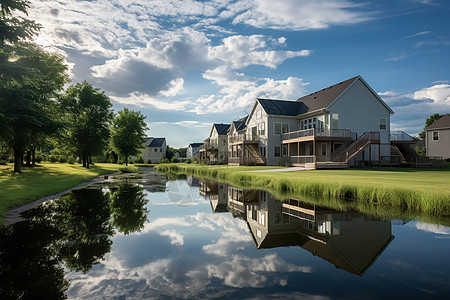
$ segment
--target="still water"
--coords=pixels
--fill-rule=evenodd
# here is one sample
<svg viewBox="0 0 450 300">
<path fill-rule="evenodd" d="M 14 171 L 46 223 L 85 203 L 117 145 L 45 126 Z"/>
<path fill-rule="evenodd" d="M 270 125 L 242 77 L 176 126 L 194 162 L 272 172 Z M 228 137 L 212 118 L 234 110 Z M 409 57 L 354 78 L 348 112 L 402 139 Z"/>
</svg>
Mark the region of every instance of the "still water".
<svg viewBox="0 0 450 300">
<path fill-rule="evenodd" d="M 363 214 L 356 211 L 338 211 L 292 199 L 286 202 L 279 201 L 266 191 L 239 189 L 227 184 L 191 178 L 170 180 L 149 170 L 143 177 L 112 182 L 75 191 L 60 199 L 47 203 L 25 213 L 26 220 L 0 230 L 0 299 L 56 299 L 66 297 L 70 299 L 189 299 L 212 298 L 251 299 L 297 298 L 334 299 L 448 299 L 450 292 L 450 228 L 439 224 L 430 224 L 414 220 L 388 219 Z"/>
</svg>

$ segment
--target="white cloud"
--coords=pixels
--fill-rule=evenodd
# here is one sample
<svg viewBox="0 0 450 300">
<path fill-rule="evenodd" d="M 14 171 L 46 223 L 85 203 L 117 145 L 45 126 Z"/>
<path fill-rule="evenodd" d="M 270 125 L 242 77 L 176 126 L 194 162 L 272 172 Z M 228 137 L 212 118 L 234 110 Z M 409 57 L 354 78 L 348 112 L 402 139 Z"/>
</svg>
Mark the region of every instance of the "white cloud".
<svg viewBox="0 0 450 300">
<path fill-rule="evenodd" d="M 170 244 L 171 243 L 173 245 L 183 245 L 184 243 L 184 236 L 174 230 L 165 230 L 159 233 L 162 236 L 168 236 L 171 240 Z"/>
<path fill-rule="evenodd" d="M 278 0 L 275 6 L 272 0 L 253 0 L 249 2 L 252 4 L 251 8 L 236 16 L 233 23 L 242 23 L 259 28 L 265 28 L 295 30 L 302 30 L 327 28 L 333 25 L 352 24 L 362 22 L 370 19 L 370 14 L 358 10 L 362 5 L 354 2 L 343 0 L 317 0 L 313 1 L 305 0 Z M 240 2 L 248 2 L 248 0 L 244 0 Z"/>
<path fill-rule="evenodd" d="M 450 227 L 447 227 L 442 225 L 438 225 L 420 222 L 417 222 L 415 226 L 418 230 L 426 231 L 429 232 L 441 235 L 449 235 L 450 237 Z"/>
<path fill-rule="evenodd" d="M 436 103 L 444 103 L 450 106 L 450 85 L 448 84 L 439 84 L 423 89 L 422 90 L 414 92 L 413 96 L 412 98 L 417 100 L 426 99 L 431 99 Z"/>
</svg>

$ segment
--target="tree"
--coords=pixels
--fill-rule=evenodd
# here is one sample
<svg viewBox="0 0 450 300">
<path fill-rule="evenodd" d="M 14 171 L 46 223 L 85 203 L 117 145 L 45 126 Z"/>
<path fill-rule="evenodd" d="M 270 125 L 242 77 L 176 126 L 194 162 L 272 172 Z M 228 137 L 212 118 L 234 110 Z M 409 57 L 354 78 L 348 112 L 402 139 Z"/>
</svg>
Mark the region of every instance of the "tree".
<svg viewBox="0 0 450 300">
<path fill-rule="evenodd" d="M 109 128 L 113 114 L 110 110 L 112 105 L 108 97 L 102 92 L 85 81 L 82 83 L 69 87 L 64 96 L 60 98 L 60 107 L 66 127 L 63 134 L 65 144 L 79 155 L 84 167 L 89 168 L 90 160 L 90 156 L 99 154 L 104 150 L 108 143 L 110 132 Z"/>
<path fill-rule="evenodd" d="M 436 113 L 427 118 L 425 124 L 425 128 L 429 126 L 439 119 L 445 115 L 441 115 L 438 113 Z M 423 139 L 425 138 L 425 131 L 423 130 L 419 135 L 420 138 Z"/>
<path fill-rule="evenodd" d="M 148 211 L 146 207 L 148 201 L 145 197 L 142 187 L 124 182 L 116 190 L 111 193 L 111 212 L 113 225 L 118 228 L 118 231 L 123 233 L 126 235 L 131 233 L 140 231 L 144 226 L 145 221 L 147 221 L 147 217 Z"/>
<path fill-rule="evenodd" d="M 67 69 L 63 62 L 64 60 L 61 56 L 49 53 L 38 46 L 30 43 L 19 42 L 15 44 L 15 60 L 8 62 L 8 69 L 10 73 L 0 73 L 0 115 L 2 115 L 0 138 L 14 150 L 14 172 L 21 172 L 21 165 L 23 153 L 36 139 L 41 134 L 47 135 L 55 132 L 61 125 L 53 119 L 50 113 L 54 98 L 68 80 Z"/>
<path fill-rule="evenodd" d="M 37 34 L 41 26 L 31 20 L 26 19 L 22 17 L 13 17 L 13 12 L 18 11 L 27 14 L 27 10 L 29 7 L 29 1 L 23 0 L 2 0 L 0 4 L 1 4 L 0 18 L 0 44 L 2 47 L 7 43 L 14 43 L 20 40 L 28 39 Z"/>
<path fill-rule="evenodd" d="M 125 158 L 126 165 L 128 165 L 128 158 L 131 156 L 135 156 L 139 154 L 144 142 L 145 130 L 148 129 L 145 120 L 146 117 L 141 114 L 141 112 L 132 111 L 126 108 L 122 111 L 119 111 L 117 116 L 113 121 L 111 139 L 111 144 L 112 148 Z"/>
</svg>

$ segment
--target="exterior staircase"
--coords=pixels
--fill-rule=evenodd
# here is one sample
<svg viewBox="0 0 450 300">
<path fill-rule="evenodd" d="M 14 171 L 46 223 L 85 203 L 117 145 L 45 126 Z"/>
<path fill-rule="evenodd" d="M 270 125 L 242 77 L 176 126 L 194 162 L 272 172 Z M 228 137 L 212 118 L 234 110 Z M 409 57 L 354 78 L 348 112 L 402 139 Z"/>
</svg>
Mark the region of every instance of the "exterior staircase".
<svg viewBox="0 0 450 300">
<path fill-rule="evenodd" d="M 251 144 L 247 144 L 249 145 L 246 145 L 248 150 L 253 157 L 254 159 L 255 165 L 265 165 L 266 163 L 266 162 L 265 158 L 261 156 L 255 145 Z"/>
<path fill-rule="evenodd" d="M 350 159 L 357 155 L 367 148 L 372 143 L 376 144 L 380 144 L 380 132 L 366 132 L 362 135 L 339 154 L 334 157 L 333 161 L 335 162 L 348 163 Z"/>
</svg>

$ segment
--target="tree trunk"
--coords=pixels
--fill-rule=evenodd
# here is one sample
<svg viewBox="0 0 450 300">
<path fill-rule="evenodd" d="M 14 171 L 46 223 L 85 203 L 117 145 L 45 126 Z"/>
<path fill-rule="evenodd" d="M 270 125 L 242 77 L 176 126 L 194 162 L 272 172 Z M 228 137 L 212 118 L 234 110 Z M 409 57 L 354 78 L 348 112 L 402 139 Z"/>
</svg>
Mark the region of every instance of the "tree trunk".
<svg viewBox="0 0 450 300">
<path fill-rule="evenodd" d="M 26 152 L 26 166 L 30 166 L 31 164 L 31 152 L 32 151 L 28 150 Z"/>
<path fill-rule="evenodd" d="M 32 165 L 35 166 L 36 165 L 35 158 L 35 152 L 36 148 L 34 146 L 32 149 Z"/>
<path fill-rule="evenodd" d="M 125 160 L 126 162 L 126 166 L 128 166 L 128 156 L 127 155 Z"/>
<path fill-rule="evenodd" d="M 87 160 L 85 156 L 83 155 L 81 159 L 82 159 L 82 165 L 83 167 L 87 167 L 86 162 L 87 164 Z"/>
<path fill-rule="evenodd" d="M 14 149 L 14 172 L 22 173 L 21 172 L 22 158 L 23 156 L 21 151 L 17 149 Z"/>
<path fill-rule="evenodd" d="M 89 156 L 87 156 L 85 157 L 86 163 L 86 168 L 89 169 L 89 162 L 90 164 L 89 160 Z"/>
</svg>

